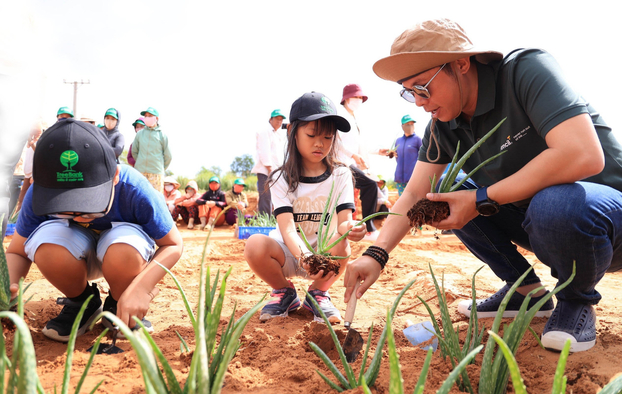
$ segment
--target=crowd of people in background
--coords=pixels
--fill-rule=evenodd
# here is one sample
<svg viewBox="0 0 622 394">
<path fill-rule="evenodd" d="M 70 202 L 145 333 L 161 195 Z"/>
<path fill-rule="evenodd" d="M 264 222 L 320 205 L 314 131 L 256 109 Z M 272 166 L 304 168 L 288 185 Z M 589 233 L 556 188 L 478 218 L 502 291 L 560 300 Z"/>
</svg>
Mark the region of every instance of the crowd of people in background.
<svg viewBox="0 0 622 394">
<path fill-rule="evenodd" d="M 167 137 L 159 125 L 159 112 L 151 106 L 139 114 L 132 124 L 135 132 L 134 139 L 127 149 L 126 162 L 144 175 L 152 186 L 163 195 L 173 219 L 179 224 L 185 224 L 187 228 L 205 230 L 214 226 L 236 224 L 239 212 L 245 214 L 249 204 L 245 191 L 246 184 L 243 178 L 236 179 L 231 189 L 226 191 L 221 190 L 219 176 L 210 178 L 208 190 L 201 196 L 196 180 L 191 180 L 183 187 L 171 176 L 165 176 L 172 159 Z M 389 155 L 389 149 L 366 150 L 361 137 L 361 121 L 357 117 L 361 104 L 368 100 L 359 84 L 349 84 L 344 87 L 340 111 L 353 127 L 353 133 L 340 133 L 336 141 L 336 160 L 350 166 L 355 182 L 355 197 L 361 203 L 363 216 L 378 212 L 389 212 L 391 207 L 385 182 L 370 169 L 367 155 L 371 153 L 397 158 L 395 181 L 400 195 L 416 162 L 416 154 L 422 140 L 414 134 L 414 120 L 407 114 L 401 119 L 404 136 L 396 141 L 394 155 Z M 283 164 L 287 141 L 285 115 L 279 108 L 271 112 L 267 127 L 256 133 L 256 158 L 251 173 L 256 175 L 258 196 L 255 213 L 271 215 L 273 211 L 270 189 L 267 181 L 271 173 Z M 45 129 L 44 125 L 31 134 L 15 170 L 11 191 L 10 212 L 19 212 L 25 194 L 32 182 L 32 158 L 38 138 Z M 120 130 L 121 116 L 119 109 L 112 107 L 106 110 L 101 123 L 97 124 L 93 118 L 83 117 L 79 120 L 93 125 L 102 130 L 114 151 L 117 163 L 121 163 L 120 158 L 126 147 L 126 141 Z M 56 116 L 58 122 L 75 117 L 70 107 L 63 106 L 58 109 Z M 374 240 L 378 233 L 373 222 L 368 221 L 366 239 Z"/>
</svg>

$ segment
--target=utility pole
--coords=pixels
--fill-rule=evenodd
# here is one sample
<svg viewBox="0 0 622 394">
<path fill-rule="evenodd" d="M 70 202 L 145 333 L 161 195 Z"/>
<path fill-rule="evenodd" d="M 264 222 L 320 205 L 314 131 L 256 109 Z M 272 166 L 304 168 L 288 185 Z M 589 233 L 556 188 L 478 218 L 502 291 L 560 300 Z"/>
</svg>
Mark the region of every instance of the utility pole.
<svg viewBox="0 0 622 394">
<path fill-rule="evenodd" d="M 72 84 L 74 85 L 73 106 L 73 110 L 74 116 L 78 116 L 77 109 L 77 94 L 78 84 L 90 84 L 90 81 L 82 81 L 84 80 L 76 81 L 69 81 L 63 80 L 64 83 L 68 84 Z"/>
</svg>

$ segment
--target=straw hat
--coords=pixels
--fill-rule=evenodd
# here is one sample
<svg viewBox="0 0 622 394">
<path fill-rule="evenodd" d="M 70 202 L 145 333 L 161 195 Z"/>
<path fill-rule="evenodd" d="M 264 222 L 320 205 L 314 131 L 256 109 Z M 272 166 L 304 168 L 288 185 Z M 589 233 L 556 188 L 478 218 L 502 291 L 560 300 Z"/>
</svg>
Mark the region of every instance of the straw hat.
<svg viewBox="0 0 622 394">
<path fill-rule="evenodd" d="M 503 53 L 475 48 L 473 44 L 459 24 L 447 19 L 437 19 L 423 22 L 403 32 L 400 36 L 396 38 L 391 48 L 391 55 L 376 62 L 373 67 L 374 72 L 381 78 L 396 82 L 405 80 L 432 68 L 458 59 L 475 55 L 478 61 L 485 64 L 502 59 Z"/>
</svg>

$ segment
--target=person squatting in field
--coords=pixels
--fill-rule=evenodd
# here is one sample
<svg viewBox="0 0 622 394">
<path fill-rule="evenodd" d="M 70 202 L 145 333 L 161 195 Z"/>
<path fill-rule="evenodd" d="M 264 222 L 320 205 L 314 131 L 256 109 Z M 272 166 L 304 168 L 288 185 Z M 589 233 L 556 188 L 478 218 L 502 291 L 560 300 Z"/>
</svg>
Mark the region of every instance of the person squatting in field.
<svg viewBox="0 0 622 394">
<path fill-rule="evenodd" d="M 392 210 L 403 215 L 390 217 L 373 247 L 381 254 L 363 256 L 349 264 L 345 277 L 345 302 L 349 300 L 356 281 L 364 280 L 355 296 L 360 298 L 377 279 L 391 251 L 409 230 L 408 210 L 421 198 L 448 202 L 451 216 L 435 224 L 438 229 L 451 231 L 506 284 L 491 297 L 477 302 L 477 317 L 493 317 L 508 290 L 531 266 L 517 249 L 517 245 L 533 252 L 540 261 L 550 267 L 552 274 L 561 284 L 570 278 L 575 260 L 577 273 L 572 283 L 556 294 L 556 306 L 551 299 L 539 310 L 539 316 L 550 316 L 542 335 L 543 346 L 561 351 L 567 338 L 571 340 L 571 352 L 586 351 L 596 343 L 596 313 L 594 307 L 602 297 L 595 288 L 605 273 L 622 269 L 622 147 L 597 111 L 568 84 L 558 64 L 549 53 L 538 49 L 516 49 L 505 56 L 498 52 L 475 48 L 461 27 L 448 19 L 425 21 L 404 32 L 393 43 L 390 56 L 377 61 L 373 68 L 378 77 L 401 84 L 401 96 L 431 114 L 413 174 L 404 192 Z M 457 191 L 443 194 L 431 193 L 429 179 L 439 179 L 456 151 L 457 142 L 464 153 L 505 117 L 505 122 L 467 161 L 464 168 L 467 173 L 488 158 L 502 151 L 507 151 L 480 170 Z M 511 299 L 503 317 L 515 316 L 526 295 L 542 285 L 539 277 L 531 270 Z M 469 317 L 471 301 L 464 301 L 457 309 Z M 547 291 L 542 289 L 533 295 L 530 306 L 536 303 Z"/>
</svg>

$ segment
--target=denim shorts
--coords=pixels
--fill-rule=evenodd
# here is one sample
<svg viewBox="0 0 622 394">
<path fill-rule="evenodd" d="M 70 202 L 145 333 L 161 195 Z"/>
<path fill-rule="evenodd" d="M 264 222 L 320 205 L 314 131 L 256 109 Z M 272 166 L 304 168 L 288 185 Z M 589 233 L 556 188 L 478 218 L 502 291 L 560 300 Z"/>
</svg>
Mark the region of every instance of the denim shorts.
<svg viewBox="0 0 622 394">
<path fill-rule="evenodd" d="M 80 225 L 66 219 L 58 219 L 45 222 L 38 226 L 28 238 L 25 244 L 25 251 L 29 259 L 33 261 L 37 250 L 41 244 L 52 244 L 61 246 L 68 250 L 76 260 L 85 260 L 87 265 L 87 280 L 102 278 L 102 261 L 110 245 L 117 243 L 125 243 L 135 248 L 145 261 L 149 262 L 155 253 L 155 241 L 145 233 L 141 226 L 135 224 L 122 222 L 112 222 L 112 229 L 104 230 L 99 234 Z"/>
<path fill-rule="evenodd" d="M 308 272 L 300 265 L 298 260 L 293 256 L 286 244 L 278 240 L 274 239 L 279 245 L 283 251 L 285 257 L 285 261 L 282 270 L 285 277 L 288 278 L 297 277 L 308 278 Z"/>
</svg>

